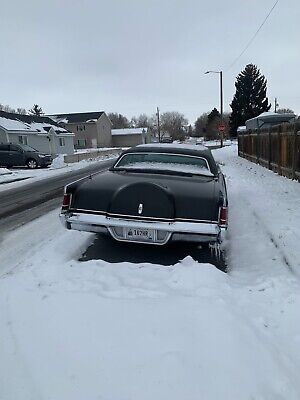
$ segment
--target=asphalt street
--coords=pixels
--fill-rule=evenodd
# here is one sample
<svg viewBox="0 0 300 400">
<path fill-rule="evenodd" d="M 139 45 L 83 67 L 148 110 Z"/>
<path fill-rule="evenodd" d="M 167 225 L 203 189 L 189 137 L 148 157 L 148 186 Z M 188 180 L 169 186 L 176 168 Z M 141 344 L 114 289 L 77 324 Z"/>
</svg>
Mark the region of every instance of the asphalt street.
<svg viewBox="0 0 300 400">
<path fill-rule="evenodd" d="M 114 160 L 108 160 L 95 163 L 79 170 L 70 171 L 60 175 L 37 181 L 18 187 L 7 190 L 0 193 L 0 234 L 4 234 L 5 232 L 16 228 L 56 208 L 61 204 L 64 186 L 71 182 L 93 173 L 100 172 L 107 169 L 113 164 Z"/>
</svg>

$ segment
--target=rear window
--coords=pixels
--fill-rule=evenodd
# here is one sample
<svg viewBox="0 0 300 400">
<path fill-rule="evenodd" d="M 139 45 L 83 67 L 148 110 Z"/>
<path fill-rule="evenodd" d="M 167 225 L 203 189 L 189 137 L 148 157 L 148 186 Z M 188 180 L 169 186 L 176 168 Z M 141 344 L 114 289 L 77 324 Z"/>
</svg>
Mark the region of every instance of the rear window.
<svg viewBox="0 0 300 400">
<path fill-rule="evenodd" d="M 211 173 L 208 162 L 205 158 L 193 156 L 176 154 L 162 153 L 142 153 L 129 153 L 120 158 L 114 166 L 115 169 L 126 169 L 156 170 L 171 171 L 204 175 L 211 175 Z"/>
<path fill-rule="evenodd" d="M 0 151 L 9 151 L 9 145 L 6 145 L 0 144 Z"/>
</svg>

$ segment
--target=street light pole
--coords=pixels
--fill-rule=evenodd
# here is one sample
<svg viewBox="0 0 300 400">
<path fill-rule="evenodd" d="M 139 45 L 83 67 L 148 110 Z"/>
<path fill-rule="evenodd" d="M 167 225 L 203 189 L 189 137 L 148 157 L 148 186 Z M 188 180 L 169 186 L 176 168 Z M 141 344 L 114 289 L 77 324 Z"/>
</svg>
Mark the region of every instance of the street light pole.
<svg viewBox="0 0 300 400">
<path fill-rule="evenodd" d="M 223 71 L 206 71 L 205 74 L 214 73 L 215 73 L 219 74 L 220 80 L 220 110 L 221 122 L 223 125 Z M 223 136 L 224 132 L 222 130 L 220 133 L 220 138 L 221 144 L 220 142 L 220 147 L 223 147 Z"/>
</svg>

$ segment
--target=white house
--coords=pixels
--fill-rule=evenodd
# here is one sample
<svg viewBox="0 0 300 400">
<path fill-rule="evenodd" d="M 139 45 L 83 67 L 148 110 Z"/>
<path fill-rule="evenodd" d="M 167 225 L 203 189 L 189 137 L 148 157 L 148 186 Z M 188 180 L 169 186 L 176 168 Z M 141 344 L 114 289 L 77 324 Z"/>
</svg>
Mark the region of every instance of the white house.
<svg viewBox="0 0 300 400">
<path fill-rule="evenodd" d="M 19 143 L 26 144 L 41 152 L 50 154 L 54 156 L 61 154 L 74 154 L 74 142 L 73 140 L 74 134 L 68 131 L 64 128 L 60 126 L 48 117 L 28 115 L 24 115 L 0 111 L 0 143 Z"/>
</svg>

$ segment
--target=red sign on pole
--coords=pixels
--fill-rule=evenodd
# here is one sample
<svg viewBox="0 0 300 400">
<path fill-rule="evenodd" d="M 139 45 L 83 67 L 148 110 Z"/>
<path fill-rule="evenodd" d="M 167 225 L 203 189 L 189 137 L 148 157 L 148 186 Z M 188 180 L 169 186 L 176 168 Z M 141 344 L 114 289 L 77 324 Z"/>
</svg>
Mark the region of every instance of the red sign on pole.
<svg viewBox="0 0 300 400">
<path fill-rule="evenodd" d="M 218 126 L 218 131 L 221 133 L 225 131 L 225 125 L 222 123 L 221 122 Z"/>
</svg>

